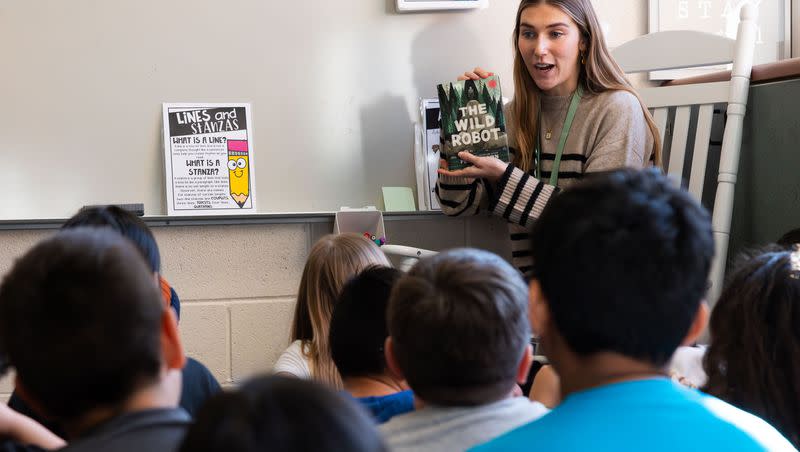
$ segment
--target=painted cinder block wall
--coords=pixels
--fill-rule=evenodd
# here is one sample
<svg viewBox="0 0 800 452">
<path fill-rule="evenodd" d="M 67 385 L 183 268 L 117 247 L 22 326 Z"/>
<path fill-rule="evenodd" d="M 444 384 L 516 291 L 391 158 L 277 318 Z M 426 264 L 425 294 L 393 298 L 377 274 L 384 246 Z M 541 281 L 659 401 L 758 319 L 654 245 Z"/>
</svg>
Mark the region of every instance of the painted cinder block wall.
<svg viewBox="0 0 800 452">
<path fill-rule="evenodd" d="M 162 272 L 179 294 L 182 302 L 180 329 L 187 354 L 203 362 L 224 386 L 229 387 L 257 373 L 269 371 L 281 352 L 286 347 L 299 283 L 309 248 L 319 237 L 333 230 L 332 217 L 295 223 L 170 226 L 152 225 L 162 256 Z M 469 245 L 492 250 L 508 258 L 509 253 L 506 227 L 501 220 L 482 217 L 464 219 L 425 214 L 387 217 L 385 223 L 388 236 L 392 242 L 436 250 Z M 25 230 L 0 230 L 0 274 L 5 275 L 14 260 L 39 240 L 56 232 L 54 225 L 47 229 Z M 13 388 L 11 376 L 0 381 L 0 398 L 7 399 Z"/>
</svg>

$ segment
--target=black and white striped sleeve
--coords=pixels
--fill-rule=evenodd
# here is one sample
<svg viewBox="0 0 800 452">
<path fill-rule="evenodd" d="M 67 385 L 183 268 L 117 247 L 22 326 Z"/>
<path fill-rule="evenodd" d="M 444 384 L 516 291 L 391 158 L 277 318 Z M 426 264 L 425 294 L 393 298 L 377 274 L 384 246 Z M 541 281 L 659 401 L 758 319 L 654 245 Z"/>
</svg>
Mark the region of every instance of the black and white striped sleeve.
<svg viewBox="0 0 800 452">
<path fill-rule="evenodd" d="M 435 191 L 440 203 L 443 213 L 450 216 L 467 215 L 474 215 L 485 209 L 488 205 L 488 193 L 487 186 L 483 180 L 477 179 L 471 181 L 463 177 L 455 177 L 439 175 Z"/>
<path fill-rule="evenodd" d="M 501 216 L 510 222 L 525 227 L 530 226 L 534 220 L 540 216 L 542 211 L 553 195 L 560 190 L 556 187 L 545 183 L 516 167 L 510 164 L 498 184 L 496 197 L 492 197 L 489 207 L 495 214 Z"/>
</svg>

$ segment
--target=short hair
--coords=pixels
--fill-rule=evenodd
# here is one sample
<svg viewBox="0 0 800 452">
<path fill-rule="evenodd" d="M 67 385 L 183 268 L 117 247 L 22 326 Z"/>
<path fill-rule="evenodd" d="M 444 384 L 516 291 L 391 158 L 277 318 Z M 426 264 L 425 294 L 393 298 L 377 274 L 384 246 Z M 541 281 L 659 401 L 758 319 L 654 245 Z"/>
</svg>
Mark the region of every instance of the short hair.
<svg viewBox="0 0 800 452">
<path fill-rule="evenodd" d="M 688 332 L 705 293 L 714 247 L 709 215 L 701 205 L 658 171 L 626 169 L 595 175 L 566 190 L 551 200 L 534 226 L 531 237 L 534 266 L 533 277 L 539 281 L 557 330 L 574 353 L 585 356 L 601 352 L 612 352 L 657 365 L 665 364 Z"/>
<path fill-rule="evenodd" d="M 521 274 L 500 257 L 489 252 L 473 249 L 452 249 L 422 260 L 397 282 L 391 296 L 387 318 L 395 357 L 410 387 L 426 402 L 450 406 L 466 406 L 483 404 L 506 397 L 515 383 L 517 371 L 530 337 L 530 328 L 527 316 L 527 288 Z"/>
<path fill-rule="evenodd" d="M 106 228 L 78 228 L 61 232 L 39 243 L 18 259 L 0 286 L 0 348 L 8 356 L 28 394 L 43 406 L 48 414 L 57 421 L 73 420 L 98 407 L 116 408 L 139 388 L 157 380 L 162 364 L 160 326 L 164 309 L 152 274 L 136 248 L 117 233 Z"/>
<path fill-rule="evenodd" d="M 342 396 L 315 382 L 279 376 L 267 376 L 257 378 L 244 384 L 241 389 L 217 394 L 201 409 L 189 430 L 180 449 L 183 452 L 254 452 L 266 450 L 287 451 L 335 451 L 376 452 L 386 450 L 374 423 L 364 411 Z"/>
<path fill-rule="evenodd" d="M 704 356 L 704 368 L 708 378 L 704 391 L 764 419 L 779 430 L 796 447 L 800 446 L 800 407 L 797 402 L 800 391 L 800 251 L 782 249 L 775 246 L 743 255 L 730 276 L 714 308 L 710 321 L 710 345 Z"/>
<path fill-rule="evenodd" d="M 384 344 L 388 334 L 386 315 L 389 298 L 392 287 L 402 274 L 399 270 L 388 267 L 371 267 L 350 280 L 344 287 L 333 312 L 330 327 L 330 344 L 332 358 L 342 378 L 383 374 L 386 370 Z"/>
<path fill-rule="evenodd" d="M 86 207 L 82 209 L 62 225 L 62 229 L 68 229 L 83 226 L 108 226 L 133 242 L 147 262 L 152 272 L 160 272 L 160 254 L 158 246 L 152 232 L 142 219 L 133 213 L 115 205 Z"/>
</svg>

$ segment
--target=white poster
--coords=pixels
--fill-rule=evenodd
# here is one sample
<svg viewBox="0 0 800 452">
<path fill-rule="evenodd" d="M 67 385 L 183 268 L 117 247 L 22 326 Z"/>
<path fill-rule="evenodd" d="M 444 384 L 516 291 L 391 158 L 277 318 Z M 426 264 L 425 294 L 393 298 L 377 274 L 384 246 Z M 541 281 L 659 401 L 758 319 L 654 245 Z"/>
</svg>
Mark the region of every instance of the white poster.
<svg viewBox="0 0 800 452">
<path fill-rule="evenodd" d="M 243 103 L 231 104 L 208 104 L 164 103 L 163 110 L 166 184 L 168 215 L 203 215 L 256 213 L 255 169 L 250 104 Z"/>
</svg>

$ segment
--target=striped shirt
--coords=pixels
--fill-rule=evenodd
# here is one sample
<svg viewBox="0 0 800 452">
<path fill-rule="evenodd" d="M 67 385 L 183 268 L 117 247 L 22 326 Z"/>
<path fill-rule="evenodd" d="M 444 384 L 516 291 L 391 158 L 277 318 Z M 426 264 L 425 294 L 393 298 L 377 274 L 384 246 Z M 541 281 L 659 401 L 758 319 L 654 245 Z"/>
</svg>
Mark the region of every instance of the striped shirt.
<svg viewBox="0 0 800 452">
<path fill-rule="evenodd" d="M 448 215 L 473 215 L 486 210 L 507 220 L 512 246 L 512 263 L 527 276 L 532 270 L 528 230 L 555 193 L 581 179 L 585 173 L 606 171 L 623 167 L 642 168 L 652 163 L 653 139 L 637 98 L 627 91 L 608 91 L 600 94 L 583 94 L 563 152 L 556 186 L 549 185 L 559 139 L 571 96 L 542 96 L 542 109 L 541 114 L 542 130 L 550 132 L 551 140 L 542 139 L 542 179 L 537 179 L 532 172 L 526 173 L 511 163 L 495 187 L 486 180 L 471 180 L 461 177 L 439 176 L 436 189 L 443 212 Z M 512 109 L 507 106 L 505 110 L 508 137 L 512 154 L 518 154 L 513 146 L 516 142 Z"/>
</svg>

